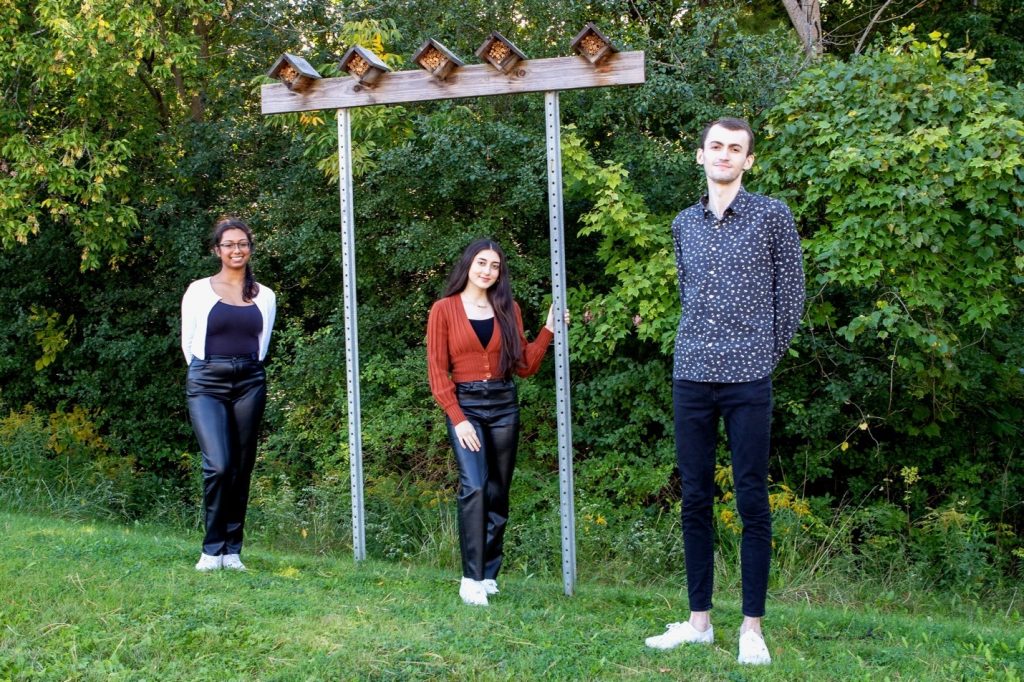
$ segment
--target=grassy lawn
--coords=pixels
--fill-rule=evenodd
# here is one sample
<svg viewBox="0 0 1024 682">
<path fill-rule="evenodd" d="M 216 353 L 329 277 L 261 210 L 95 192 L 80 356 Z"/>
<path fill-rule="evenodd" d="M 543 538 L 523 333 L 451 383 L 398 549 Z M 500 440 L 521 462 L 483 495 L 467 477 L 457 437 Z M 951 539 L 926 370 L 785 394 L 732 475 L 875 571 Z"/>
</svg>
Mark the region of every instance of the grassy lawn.
<svg viewBox="0 0 1024 682">
<path fill-rule="evenodd" d="M 719 597 L 716 606 L 716 645 L 659 652 L 645 649 L 642 639 L 685 614 L 685 590 L 675 585 L 644 589 L 583 583 L 574 598 L 563 597 L 558 580 L 509 575 L 488 609 L 463 606 L 457 596 L 457 576 L 431 569 L 372 561 L 357 565 L 349 557 L 329 558 L 265 551 L 256 543 L 244 557 L 250 572 L 201 574 L 193 570 L 200 540 L 152 527 L 119 527 L 0 513 L 0 679 L 94 680 L 546 679 L 835 680 L 1021 679 L 1024 675 L 1024 631 L 1019 606 L 1007 613 L 975 609 L 960 614 L 915 612 L 913 607 L 887 612 L 851 606 L 790 603 L 770 598 L 766 634 L 775 663 L 766 669 L 741 666 L 735 663 L 739 602 Z"/>
</svg>

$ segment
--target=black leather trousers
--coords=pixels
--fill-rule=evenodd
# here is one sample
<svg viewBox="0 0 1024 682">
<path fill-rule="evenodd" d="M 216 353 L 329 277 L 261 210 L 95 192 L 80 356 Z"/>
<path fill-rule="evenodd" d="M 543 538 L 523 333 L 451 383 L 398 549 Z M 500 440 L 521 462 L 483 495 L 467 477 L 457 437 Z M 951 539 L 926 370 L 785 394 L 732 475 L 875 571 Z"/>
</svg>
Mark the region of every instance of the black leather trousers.
<svg viewBox="0 0 1024 682">
<path fill-rule="evenodd" d="M 474 452 L 462 447 L 455 433 L 453 424 L 447 419 L 448 432 L 459 470 L 459 490 L 457 500 L 460 542 L 464 577 L 479 580 L 497 577 L 503 558 L 503 542 L 509 511 L 509 494 L 518 446 L 519 410 L 515 383 L 511 380 L 460 383 L 456 385 L 456 394 L 460 407 L 479 435 L 481 450 Z"/>
<path fill-rule="evenodd" d="M 204 488 L 205 534 L 202 552 L 209 555 L 237 554 L 241 552 L 252 469 L 255 461 L 258 431 L 266 403 L 266 376 L 262 363 L 250 356 L 211 356 L 205 360 L 194 358 L 189 366 L 186 384 L 187 403 L 192 424 L 202 452 Z"/>
</svg>

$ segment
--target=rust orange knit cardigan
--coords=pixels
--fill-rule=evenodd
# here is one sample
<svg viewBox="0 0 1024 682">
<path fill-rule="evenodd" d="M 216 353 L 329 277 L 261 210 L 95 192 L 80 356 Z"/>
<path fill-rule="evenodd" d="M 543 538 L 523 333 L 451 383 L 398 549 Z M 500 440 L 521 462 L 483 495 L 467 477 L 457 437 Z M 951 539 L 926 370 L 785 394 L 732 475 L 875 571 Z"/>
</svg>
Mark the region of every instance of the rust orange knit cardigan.
<svg viewBox="0 0 1024 682">
<path fill-rule="evenodd" d="M 467 419 L 458 404 L 455 392 L 455 384 L 460 383 L 504 378 L 499 375 L 501 342 L 500 325 L 495 317 L 494 331 L 486 348 L 482 346 L 466 314 L 459 293 L 437 301 L 431 308 L 427 328 L 427 360 L 429 381 L 433 397 L 455 425 Z M 522 356 L 514 372 L 523 378 L 537 372 L 554 334 L 543 326 L 533 343 L 525 339 L 520 307 L 514 302 L 515 315 L 521 340 Z"/>
</svg>

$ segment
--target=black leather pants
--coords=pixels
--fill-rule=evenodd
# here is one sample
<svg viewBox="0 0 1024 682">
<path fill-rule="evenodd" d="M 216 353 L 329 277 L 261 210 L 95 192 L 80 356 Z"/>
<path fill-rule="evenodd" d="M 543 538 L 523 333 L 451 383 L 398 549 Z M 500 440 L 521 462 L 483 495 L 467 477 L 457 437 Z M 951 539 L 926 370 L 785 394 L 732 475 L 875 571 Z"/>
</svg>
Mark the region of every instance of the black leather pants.
<svg viewBox="0 0 1024 682">
<path fill-rule="evenodd" d="M 509 494 L 518 445 L 519 411 L 516 386 L 512 380 L 461 383 L 456 385 L 456 393 L 460 407 L 479 435 L 481 450 L 473 452 L 462 447 L 457 438 L 451 421 L 447 420 L 448 432 L 458 465 L 460 484 L 457 498 L 460 544 L 464 576 L 476 580 L 496 578 L 503 560 L 503 540 L 509 512 Z"/>
<path fill-rule="evenodd" d="M 205 534 L 202 552 L 209 555 L 236 554 L 241 552 L 251 475 L 255 459 L 258 433 L 266 402 L 266 376 L 262 363 L 248 356 L 211 356 L 205 360 L 194 358 L 189 366 L 186 384 L 187 403 L 192 424 L 202 452 L 204 488 Z"/>
</svg>

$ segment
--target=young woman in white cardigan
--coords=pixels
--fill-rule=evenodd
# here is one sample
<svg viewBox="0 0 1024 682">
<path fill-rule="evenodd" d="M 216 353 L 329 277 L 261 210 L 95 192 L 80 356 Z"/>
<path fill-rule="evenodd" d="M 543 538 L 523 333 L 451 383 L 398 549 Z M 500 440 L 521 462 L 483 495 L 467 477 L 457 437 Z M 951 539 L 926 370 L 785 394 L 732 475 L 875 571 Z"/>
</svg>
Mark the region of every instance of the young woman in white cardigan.
<svg viewBox="0 0 1024 682">
<path fill-rule="evenodd" d="M 217 221 L 212 236 L 212 252 L 221 260 L 218 274 L 192 282 L 182 300 L 182 348 L 188 367 L 186 394 L 190 418 L 202 452 L 204 489 L 205 535 L 197 571 L 224 569 L 246 570 L 240 559 L 251 475 L 256 453 L 257 437 L 266 402 L 266 377 L 263 365 L 277 312 L 274 292 L 255 281 L 250 262 L 254 246 L 252 231 L 244 221 L 230 216 Z"/>
</svg>

